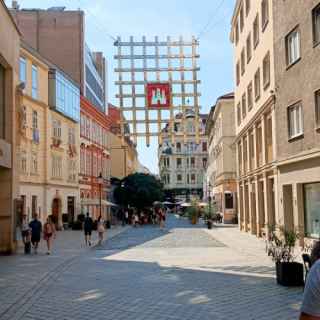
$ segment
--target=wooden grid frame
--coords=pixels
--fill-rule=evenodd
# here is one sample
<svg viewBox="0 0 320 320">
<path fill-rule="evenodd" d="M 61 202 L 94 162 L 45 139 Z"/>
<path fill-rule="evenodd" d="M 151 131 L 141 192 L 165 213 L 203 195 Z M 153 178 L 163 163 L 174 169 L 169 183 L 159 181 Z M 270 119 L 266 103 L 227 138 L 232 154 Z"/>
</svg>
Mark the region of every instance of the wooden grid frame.
<svg viewBox="0 0 320 320">
<path fill-rule="evenodd" d="M 187 134 L 185 125 L 187 108 L 192 108 L 195 113 L 195 122 L 196 140 L 199 141 L 199 109 L 200 111 L 199 98 L 201 95 L 199 91 L 200 80 L 198 78 L 198 71 L 200 71 L 198 64 L 199 55 L 198 52 L 199 41 L 193 36 L 191 40 L 185 41 L 182 36 L 176 41 L 172 40 L 168 35 L 166 41 L 162 41 L 156 36 L 153 41 L 148 41 L 144 35 L 141 41 L 134 41 L 134 37 L 131 36 L 129 42 L 121 41 L 121 37 L 118 37 L 115 45 L 117 49 L 117 53 L 114 57 L 117 62 L 117 66 L 114 71 L 118 74 L 118 79 L 115 83 L 118 88 L 118 94 L 115 96 L 119 99 L 121 138 L 129 137 L 134 139 L 136 145 L 138 137 L 145 137 L 147 146 L 150 146 L 150 137 L 157 136 L 159 140 L 159 144 L 162 144 L 162 132 L 163 126 L 169 124 L 169 132 L 172 138 L 172 143 L 174 138 L 174 118 L 177 113 L 182 112 L 183 116 L 183 130 L 184 140 L 186 141 Z M 148 82 L 168 82 L 171 87 L 171 103 L 169 109 L 158 109 L 155 111 L 147 106 L 147 100 L 145 87 Z M 150 119 L 150 112 L 157 112 L 156 118 Z M 144 115 L 144 120 L 136 116 L 138 112 Z M 152 132 L 150 128 L 155 123 L 157 130 Z M 189 98 L 193 98 L 192 106 L 187 104 Z M 143 131 L 140 133 L 137 127 L 143 125 Z M 193 86 L 191 91 L 186 90 L 187 85 Z M 137 99 L 143 99 L 143 103 L 137 103 Z M 137 93 L 143 86 L 143 93 Z M 125 99 L 129 99 L 129 103 L 125 105 Z M 133 130 L 125 130 L 128 126 Z M 151 80 L 151 74 L 156 76 Z M 129 118 L 124 115 L 129 113 Z M 188 67 L 186 61 L 190 62 Z M 153 66 L 147 65 L 151 62 Z M 188 49 L 189 53 L 185 53 Z"/>
</svg>

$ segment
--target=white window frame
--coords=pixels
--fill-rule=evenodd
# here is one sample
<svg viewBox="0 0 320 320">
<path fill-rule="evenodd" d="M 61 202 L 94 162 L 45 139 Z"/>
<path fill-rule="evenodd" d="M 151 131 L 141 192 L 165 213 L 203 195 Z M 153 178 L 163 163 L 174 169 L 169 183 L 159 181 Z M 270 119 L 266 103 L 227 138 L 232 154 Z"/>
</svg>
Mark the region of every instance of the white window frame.
<svg viewBox="0 0 320 320">
<path fill-rule="evenodd" d="M 33 65 L 32 66 L 32 82 L 31 80 L 32 86 L 32 91 L 31 96 L 32 94 L 32 98 L 37 99 L 38 97 L 38 70 L 37 66 Z"/>
<path fill-rule="evenodd" d="M 303 103 L 300 102 L 288 107 L 288 132 L 289 140 L 299 137 L 303 135 L 304 128 L 303 127 L 303 113 L 302 104 Z"/>
<path fill-rule="evenodd" d="M 297 27 L 289 33 L 286 37 L 285 39 L 286 43 L 287 66 L 290 66 L 297 62 L 301 58 L 300 39 L 300 32 L 298 27 Z"/>
<path fill-rule="evenodd" d="M 19 80 L 22 82 L 26 83 L 27 79 L 27 62 L 25 58 L 24 57 L 20 57 L 19 66 Z M 24 74 L 21 72 L 24 71 Z"/>
<path fill-rule="evenodd" d="M 320 3 L 312 10 L 313 28 L 313 38 L 314 46 L 320 44 Z"/>
<path fill-rule="evenodd" d="M 316 128 L 319 129 L 320 127 L 320 89 L 315 92 L 315 110 L 316 124 Z"/>
</svg>

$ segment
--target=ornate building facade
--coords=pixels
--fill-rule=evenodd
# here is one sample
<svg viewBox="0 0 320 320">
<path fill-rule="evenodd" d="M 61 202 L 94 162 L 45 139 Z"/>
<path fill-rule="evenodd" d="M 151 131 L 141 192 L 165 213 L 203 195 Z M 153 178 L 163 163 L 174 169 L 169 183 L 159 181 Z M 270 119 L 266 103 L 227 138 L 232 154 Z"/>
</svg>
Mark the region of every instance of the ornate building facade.
<svg viewBox="0 0 320 320">
<path fill-rule="evenodd" d="M 203 183 L 205 170 L 207 166 L 208 151 L 207 146 L 207 137 L 205 134 L 205 126 L 208 115 L 200 115 L 199 120 L 200 140 L 198 144 L 196 140 L 195 123 L 195 115 L 193 111 L 187 109 L 185 117 L 180 113 L 176 115 L 174 124 L 175 128 L 173 143 L 171 133 L 167 131 L 168 125 L 162 132 L 162 138 L 163 144 L 159 146 L 158 155 L 160 177 L 165 189 L 167 197 L 172 199 L 176 198 L 184 201 L 193 198 L 201 199 L 203 196 Z M 186 126 L 186 138 L 184 138 L 183 122 Z"/>
</svg>

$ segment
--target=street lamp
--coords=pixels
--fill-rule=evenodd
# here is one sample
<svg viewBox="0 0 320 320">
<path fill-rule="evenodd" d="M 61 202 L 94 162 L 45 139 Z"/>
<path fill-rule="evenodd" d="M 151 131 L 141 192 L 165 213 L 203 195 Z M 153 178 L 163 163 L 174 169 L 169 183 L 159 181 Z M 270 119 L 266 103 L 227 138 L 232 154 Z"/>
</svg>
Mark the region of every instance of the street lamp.
<svg viewBox="0 0 320 320">
<path fill-rule="evenodd" d="M 99 175 L 97 178 L 97 182 L 99 185 L 99 192 L 100 196 L 99 201 L 100 217 L 102 217 L 102 186 L 104 182 L 104 181 L 101 171 Z"/>
</svg>

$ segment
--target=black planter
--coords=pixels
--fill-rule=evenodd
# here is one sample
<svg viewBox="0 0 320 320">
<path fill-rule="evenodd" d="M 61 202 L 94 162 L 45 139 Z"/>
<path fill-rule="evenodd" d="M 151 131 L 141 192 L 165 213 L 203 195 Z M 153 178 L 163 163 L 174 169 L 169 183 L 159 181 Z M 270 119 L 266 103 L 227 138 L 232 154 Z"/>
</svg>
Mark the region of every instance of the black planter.
<svg viewBox="0 0 320 320">
<path fill-rule="evenodd" d="M 208 229 L 212 229 L 213 223 L 212 221 L 207 221 L 207 225 Z"/>
<path fill-rule="evenodd" d="M 301 263 L 293 262 L 279 262 L 277 263 L 276 264 L 276 269 L 277 283 L 284 286 L 303 286 L 304 284 L 304 275 L 303 266 Z"/>
</svg>

